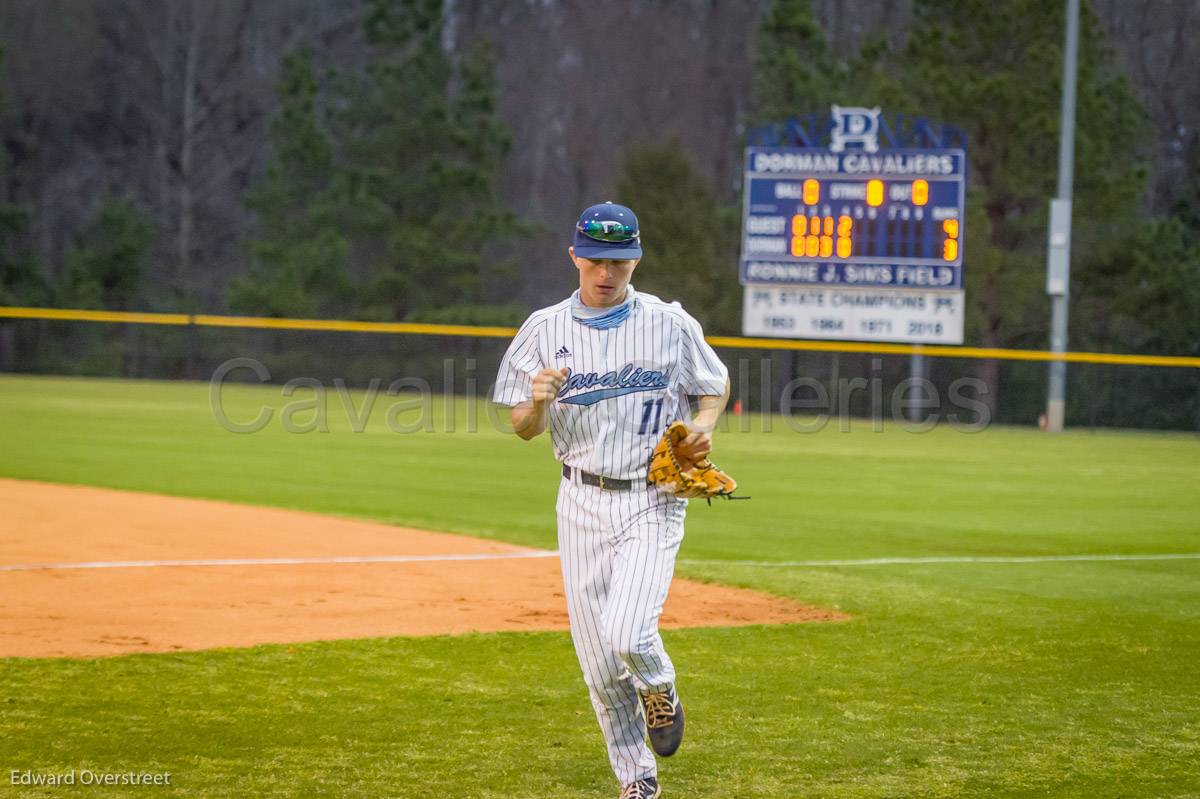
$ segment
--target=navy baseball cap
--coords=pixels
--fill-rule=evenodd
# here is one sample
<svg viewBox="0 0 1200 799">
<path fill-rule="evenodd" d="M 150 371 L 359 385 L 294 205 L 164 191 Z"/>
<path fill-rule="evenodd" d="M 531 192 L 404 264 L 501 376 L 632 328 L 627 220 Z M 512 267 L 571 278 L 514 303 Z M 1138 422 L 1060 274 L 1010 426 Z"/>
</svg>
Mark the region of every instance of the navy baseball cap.
<svg viewBox="0 0 1200 799">
<path fill-rule="evenodd" d="M 582 212 L 577 223 L 573 243 L 575 256 L 595 260 L 606 259 L 629 260 L 640 259 L 642 255 L 639 224 L 636 216 L 630 208 L 610 202 L 590 206 Z"/>
</svg>

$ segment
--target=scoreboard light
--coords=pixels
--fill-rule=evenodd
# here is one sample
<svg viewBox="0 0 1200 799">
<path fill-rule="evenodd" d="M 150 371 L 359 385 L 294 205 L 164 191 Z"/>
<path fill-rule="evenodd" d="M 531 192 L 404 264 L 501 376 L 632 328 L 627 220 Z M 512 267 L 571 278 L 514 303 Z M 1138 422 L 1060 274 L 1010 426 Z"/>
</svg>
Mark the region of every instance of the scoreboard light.
<svg viewBox="0 0 1200 799">
<path fill-rule="evenodd" d="M 878 207 L 883 203 L 884 191 L 883 181 L 877 179 L 873 179 L 867 182 L 866 200 L 868 204 L 873 207 Z"/>
<path fill-rule="evenodd" d="M 842 215 L 838 217 L 837 226 L 837 241 L 836 250 L 838 258 L 848 258 L 852 254 L 853 248 L 851 237 L 853 222 L 852 218 L 848 215 Z"/>
<path fill-rule="evenodd" d="M 802 192 L 802 197 L 805 204 L 810 205 L 816 205 L 820 199 L 820 182 L 811 178 L 804 181 Z"/>
<path fill-rule="evenodd" d="M 918 179 L 912 182 L 911 195 L 912 203 L 916 206 L 925 206 L 928 201 L 928 182 L 923 179 Z"/>
<path fill-rule="evenodd" d="M 957 219 L 947 219 L 943 221 L 943 230 L 946 235 L 943 245 L 943 258 L 945 261 L 952 262 L 958 258 L 959 246 L 958 238 L 959 228 L 959 224 Z"/>
</svg>

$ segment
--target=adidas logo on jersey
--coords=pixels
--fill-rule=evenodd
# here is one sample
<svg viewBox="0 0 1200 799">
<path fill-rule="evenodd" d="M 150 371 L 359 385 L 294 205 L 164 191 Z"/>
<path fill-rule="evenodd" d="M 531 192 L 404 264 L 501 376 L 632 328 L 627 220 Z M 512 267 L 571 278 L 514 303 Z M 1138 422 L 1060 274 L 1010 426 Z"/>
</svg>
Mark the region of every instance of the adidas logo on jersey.
<svg viewBox="0 0 1200 799">
<path fill-rule="evenodd" d="M 555 358 L 560 358 L 569 357 L 571 353 L 565 346 L 561 346 L 555 353 Z"/>
</svg>

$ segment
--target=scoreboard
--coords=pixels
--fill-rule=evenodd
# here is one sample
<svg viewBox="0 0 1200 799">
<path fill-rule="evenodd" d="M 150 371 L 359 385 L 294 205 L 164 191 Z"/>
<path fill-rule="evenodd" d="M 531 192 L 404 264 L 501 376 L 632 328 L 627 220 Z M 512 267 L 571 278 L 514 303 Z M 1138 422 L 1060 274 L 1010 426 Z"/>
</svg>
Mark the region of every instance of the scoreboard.
<svg viewBox="0 0 1200 799">
<path fill-rule="evenodd" d="M 746 211 L 743 231 L 741 281 L 747 285 L 758 283 L 836 283 L 846 285 L 916 285 L 961 289 L 961 250 L 964 189 L 962 151 L 901 150 L 871 155 L 844 152 L 840 157 L 821 149 L 750 148 L 747 154 Z M 846 173 L 847 161 L 854 169 L 871 171 Z"/>
<path fill-rule="evenodd" d="M 828 148 L 749 147 L 746 152 L 740 282 L 746 287 L 745 332 L 749 335 L 888 341 L 962 343 L 962 270 L 966 160 L 964 150 L 948 148 L 832 151 Z M 795 305 L 802 296 L 805 308 Z"/>
</svg>

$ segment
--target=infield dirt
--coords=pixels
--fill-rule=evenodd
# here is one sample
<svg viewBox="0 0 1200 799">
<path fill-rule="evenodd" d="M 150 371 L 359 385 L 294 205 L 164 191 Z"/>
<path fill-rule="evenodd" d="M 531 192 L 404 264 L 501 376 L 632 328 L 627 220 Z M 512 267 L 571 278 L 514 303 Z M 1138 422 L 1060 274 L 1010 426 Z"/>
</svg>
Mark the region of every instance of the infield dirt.
<svg viewBox="0 0 1200 799">
<path fill-rule="evenodd" d="M 305 512 L 96 488 L 0 479 L 0 657 L 104 656 L 136 652 L 164 652 L 262 644 L 403 635 L 428 635 L 521 630 L 565 630 L 569 626 L 556 557 L 511 557 L 545 553 L 491 540 L 432 532 Z M 675 579 L 662 619 L 663 628 L 838 621 L 844 614 L 753 591 Z M 297 558 L 378 557 L 434 557 L 416 562 L 205 565 L 168 565 L 162 561 Z M 437 560 L 441 557 L 484 556 L 477 560 Z M 98 565 L 147 560 L 155 565 Z"/>
</svg>

